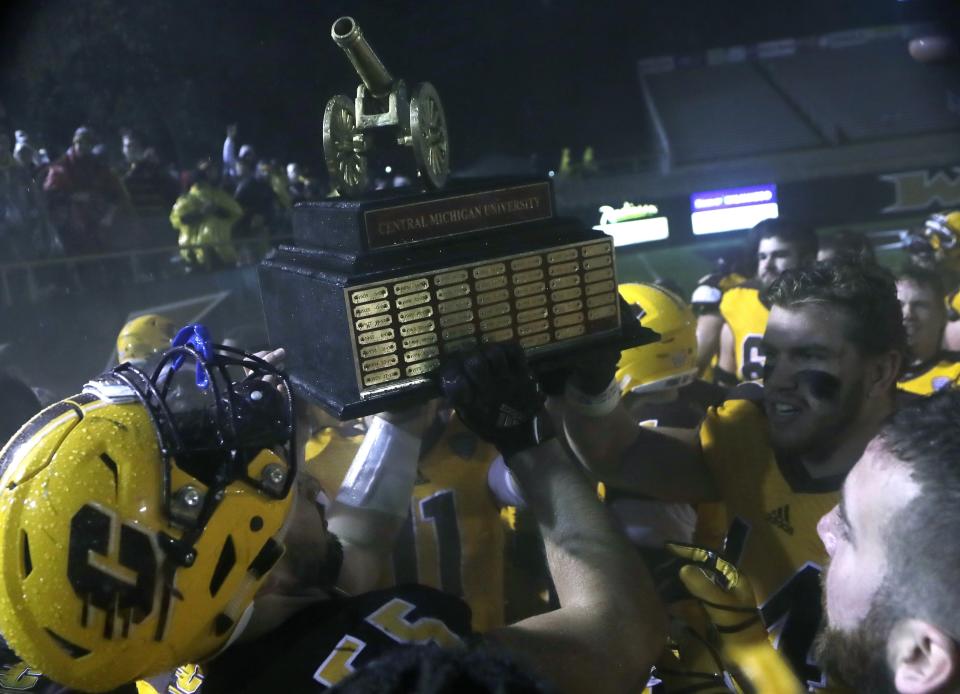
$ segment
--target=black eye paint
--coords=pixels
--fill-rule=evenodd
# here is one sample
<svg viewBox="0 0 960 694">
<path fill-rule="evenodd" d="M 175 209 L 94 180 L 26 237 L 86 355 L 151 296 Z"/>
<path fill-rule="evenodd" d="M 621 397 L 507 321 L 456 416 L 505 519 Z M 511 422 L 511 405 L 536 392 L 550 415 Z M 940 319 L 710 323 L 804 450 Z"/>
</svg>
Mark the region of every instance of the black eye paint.
<svg viewBox="0 0 960 694">
<path fill-rule="evenodd" d="M 834 400 L 838 395 L 842 386 L 842 382 L 835 376 L 829 373 L 823 371 L 812 369 L 799 371 L 795 377 L 799 386 L 805 386 L 811 395 L 818 400 Z"/>
</svg>

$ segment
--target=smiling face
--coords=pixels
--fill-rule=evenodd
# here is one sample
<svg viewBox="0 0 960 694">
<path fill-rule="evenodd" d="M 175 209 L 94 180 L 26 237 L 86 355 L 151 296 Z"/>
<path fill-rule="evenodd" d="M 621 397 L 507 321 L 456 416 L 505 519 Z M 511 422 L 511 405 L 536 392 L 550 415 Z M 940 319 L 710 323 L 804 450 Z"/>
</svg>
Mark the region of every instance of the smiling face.
<svg viewBox="0 0 960 694">
<path fill-rule="evenodd" d="M 850 426 L 860 415 L 868 396 L 866 373 L 870 362 L 846 336 L 849 317 L 843 309 L 822 303 L 804 303 L 787 308 L 778 306 L 772 307 L 763 343 L 766 360 L 764 375 L 764 406 L 770 426 L 770 437 L 775 448 L 786 453 L 802 454 L 818 450 L 828 453 L 847 433 Z"/>
</svg>

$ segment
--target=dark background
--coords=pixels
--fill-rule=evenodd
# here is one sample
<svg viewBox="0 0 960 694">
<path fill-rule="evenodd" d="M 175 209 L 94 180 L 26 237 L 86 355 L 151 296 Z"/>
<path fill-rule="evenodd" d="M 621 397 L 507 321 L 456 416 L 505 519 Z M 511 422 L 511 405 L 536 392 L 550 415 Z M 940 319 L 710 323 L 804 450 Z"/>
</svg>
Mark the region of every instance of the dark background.
<svg viewBox="0 0 960 694">
<path fill-rule="evenodd" d="M 320 164 L 322 112 L 327 99 L 337 92 L 353 95 L 359 79 L 329 36 L 332 20 L 345 13 L 354 17 L 392 74 L 410 83 L 433 81 L 443 99 L 450 127 L 454 167 L 463 168 L 492 153 L 531 159 L 540 170 L 556 166 L 561 147 L 595 146 L 598 157 L 642 156 L 650 148 L 635 67 L 638 58 L 907 21 L 954 21 L 959 3 L 929 0 L 828 0 L 776 1 L 656 0 L 606 3 L 581 0 L 491 0 L 483 2 L 371 0 L 199 0 L 14 0 L 0 8 L 0 101 L 7 111 L 5 129 L 23 128 L 55 158 L 64 150 L 76 125 L 90 123 L 116 157 L 121 127 L 136 127 L 169 158 L 185 166 L 201 156 L 218 153 L 226 122 L 240 122 L 240 141 L 253 143 L 262 155 Z"/>
</svg>

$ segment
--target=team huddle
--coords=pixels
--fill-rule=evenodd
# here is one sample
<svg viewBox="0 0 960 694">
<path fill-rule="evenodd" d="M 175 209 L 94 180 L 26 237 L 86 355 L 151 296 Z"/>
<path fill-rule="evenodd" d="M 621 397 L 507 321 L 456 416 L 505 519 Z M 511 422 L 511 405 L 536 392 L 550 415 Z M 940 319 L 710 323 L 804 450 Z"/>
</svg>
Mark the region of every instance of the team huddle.
<svg viewBox="0 0 960 694">
<path fill-rule="evenodd" d="M 955 357 L 953 248 L 960 244 L 960 213 L 932 218 L 909 263 L 895 276 L 875 262 L 870 246 L 851 233 L 819 245 L 813 232 L 786 220 L 766 220 L 753 229 L 754 278 L 721 273 L 703 278 L 689 302 L 658 283 L 620 285 L 621 315 L 657 333 L 658 341 L 625 350 L 594 346 L 571 367 L 543 374 L 511 343 L 492 344 L 444 362 L 439 380 L 442 399 L 360 420 L 339 422 L 294 395 L 283 369 L 283 347 L 253 353 L 218 343 L 198 324 L 177 331 L 161 316 L 140 317 L 120 334 L 120 365 L 24 423 L 0 454 L 0 691 L 263 692 L 280 691 L 397 692 L 960 692 L 960 557 L 953 544 L 960 533 L 960 361 Z"/>
</svg>

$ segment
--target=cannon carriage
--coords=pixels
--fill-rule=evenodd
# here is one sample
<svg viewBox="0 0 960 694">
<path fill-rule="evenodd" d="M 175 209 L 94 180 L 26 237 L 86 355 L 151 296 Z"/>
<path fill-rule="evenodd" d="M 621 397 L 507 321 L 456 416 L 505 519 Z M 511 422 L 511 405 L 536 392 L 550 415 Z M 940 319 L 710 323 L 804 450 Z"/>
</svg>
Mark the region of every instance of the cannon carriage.
<svg viewBox="0 0 960 694">
<path fill-rule="evenodd" d="M 344 50 L 361 80 L 354 101 L 342 94 L 332 97 L 326 105 L 323 121 L 323 148 L 328 171 L 333 187 L 341 194 L 352 196 L 362 193 L 368 186 L 367 154 L 372 147 L 373 132 L 379 129 L 394 129 L 396 145 L 412 148 L 420 183 L 431 189 L 441 189 L 449 176 L 449 144 L 445 117 L 438 93 L 429 82 L 418 83 L 409 93 L 403 80 L 393 78 L 367 42 L 356 22 L 350 17 L 341 17 L 332 24 L 331 34 L 334 42 Z"/>
</svg>

